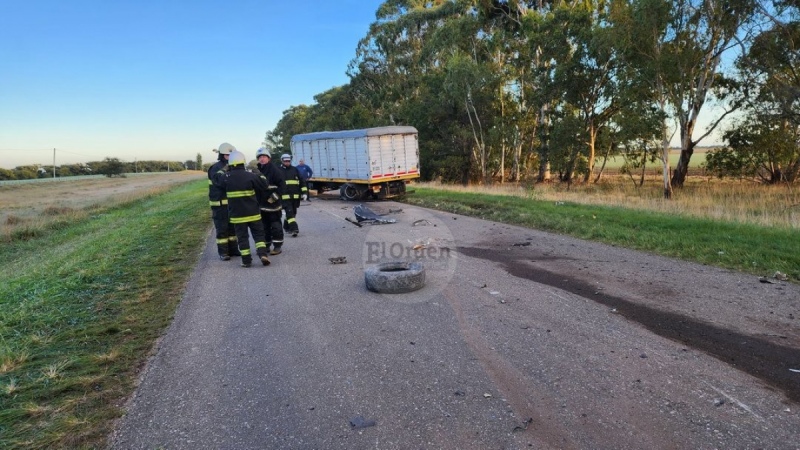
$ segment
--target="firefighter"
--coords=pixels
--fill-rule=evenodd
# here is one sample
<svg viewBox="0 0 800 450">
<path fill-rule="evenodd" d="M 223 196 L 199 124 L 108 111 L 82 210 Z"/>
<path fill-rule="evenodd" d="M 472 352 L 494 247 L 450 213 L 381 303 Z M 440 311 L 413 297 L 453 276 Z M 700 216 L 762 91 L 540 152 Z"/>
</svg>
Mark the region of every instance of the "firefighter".
<svg viewBox="0 0 800 450">
<path fill-rule="evenodd" d="M 208 169 L 209 189 L 209 202 L 211 207 L 212 217 L 216 232 L 216 241 L 219 258 L 225 261 L 230 260 L 231 256 L 241 256 L 237 246 L 237 240 L 233 224 L 230 223 L 228 213 L 228 202 L 225 189 L 224 182 L 229 156 L 236 148 L 227 142 L 222 144 L 214 151 L 218 153 L 218 161 Z"/>
<path fill-rule="evenodd" d="M 284 210 L 286 214 L 286 218 L 283 226 L 284 230 L 290 232 L 293 238 L 299 234 L 299 228 L 296 219 L 297 210 L 299 209 L 301 199 L 306 200 L 308 192 L 306 182 L 300 175 L 296 167 L 291 165 L 292 156 L 285 153 L 281 157 L 281 171 L 286 186 L 286 190 L 282 196 Z"/>
<path fill-rule="evenodd" d="M 265 231 L 265 239 L 268 251 L 272 245 L 271 255 L 277 255 L 281 253 L 284 240 L 284 234 L 281 223 L 282 211 L 282 206 L 281 197 L 285 190 L 285 184 L 280 170 L 271 163 L 271 155 L 269 149 L 263 147 L 258 149 L 256 153 L 257 161 L 257 167 L 262 176 L 266 179 L 269 191 L 266 201 L 261 203 L 261 216 Z"/>
<path fill-rule="evenodd" d="M 252 263 L 252 257 L 249 242 L 249 233 L 252 234 L 258 256 L 264 266 L 270 264 L 259 205 L 261 199 L 266 199 L 268 187 L 264 178 L 245 170 L 246 158 L 240 151 L 233 151 L 228 158 L 229 171 L 226 175 L 225 182 L 228 198 L 228 204 L 230 220 L 234 225 L 242 260 L 241 267 L 250 267 Z"/>
</svg>

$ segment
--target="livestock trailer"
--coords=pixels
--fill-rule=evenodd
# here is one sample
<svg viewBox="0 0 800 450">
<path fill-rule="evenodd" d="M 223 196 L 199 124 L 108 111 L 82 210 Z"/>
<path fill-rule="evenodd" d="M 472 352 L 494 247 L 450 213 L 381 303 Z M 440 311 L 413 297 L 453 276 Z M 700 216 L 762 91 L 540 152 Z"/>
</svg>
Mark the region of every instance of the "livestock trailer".
<svg viewBox="0 0 800 450">
<path fill-rule="evenodd" d="M 419 177 L 419 151 L 417 130 L 410 126 L 388 126 L 383 127 L 338 131 L 325 131 L 300 134 L 293 136 L 290 143 L 295 162 L 303 158 L 313 171 L 313 176 L 309 181 L 313 183 L 313 187 L 319 193 L 329 190 L 339 189 L 341 197 L 347 200 L 358 200 L 374 197 L 379 199 L 396 197 L 404 195 L 406 191 L 406 184 Z"/>
</svg>

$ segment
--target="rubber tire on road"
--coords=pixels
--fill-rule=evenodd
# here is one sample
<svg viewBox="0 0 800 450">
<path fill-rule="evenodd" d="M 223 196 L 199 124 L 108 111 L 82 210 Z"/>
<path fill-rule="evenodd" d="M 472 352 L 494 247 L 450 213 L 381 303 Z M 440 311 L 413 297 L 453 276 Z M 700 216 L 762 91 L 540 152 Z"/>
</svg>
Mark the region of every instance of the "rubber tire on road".
<svg viewBox="0 0 800 450">
<path fill-rule="evenodd" d="M 365 269 L 365 279 L 367 289 L 373 292 L 394 294 L 395 293 L 405 293 L 415 291 L 423 287 L 425 283 L 425 270 L 422 264 L 417 262 L 411 262 L 398 261 L 382 263 Z"/>
</svg>

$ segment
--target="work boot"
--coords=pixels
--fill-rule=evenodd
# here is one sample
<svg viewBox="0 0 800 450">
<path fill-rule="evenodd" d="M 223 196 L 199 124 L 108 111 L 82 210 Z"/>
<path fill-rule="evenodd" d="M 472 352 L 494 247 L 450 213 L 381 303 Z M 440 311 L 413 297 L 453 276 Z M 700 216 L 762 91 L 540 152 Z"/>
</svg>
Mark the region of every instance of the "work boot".
<svg viewBox="0 0 800 450">
<path fill-rule="evenodd" d="M 293 237 L 297 237 L 299 233 L 299 231 L 295 230 L 293 232 L 292 230 L 291 236 Z"/>
<path fill-rule="evenodd" d="M 227 244 L 219 244 L 218 242 L 217 246 L 219 258 L 224 261 L 226 261 L 230 259 L 229 254 L 229 249 Z"/>
<path fill-rule="evenodd" d="M 266 266 L 270 264 L 270 262 L 267 256 L 268 255 L 263 255 L 259 257 L 262 263 L 262 265 Z"/>
<path fill-rule="evenodd" d="M 276 246 L 270 251 L 270 255 L 278 255 L 282 253 L 281 247 L 280 246 Z"/>
<path fill-rule="evenodd" d="M 246 259 L 244 258 L 242 259 L 241 266 L 246 268 L 251 267 L 252 263 L 252 258 L 248 257 Z"/>
</svg>

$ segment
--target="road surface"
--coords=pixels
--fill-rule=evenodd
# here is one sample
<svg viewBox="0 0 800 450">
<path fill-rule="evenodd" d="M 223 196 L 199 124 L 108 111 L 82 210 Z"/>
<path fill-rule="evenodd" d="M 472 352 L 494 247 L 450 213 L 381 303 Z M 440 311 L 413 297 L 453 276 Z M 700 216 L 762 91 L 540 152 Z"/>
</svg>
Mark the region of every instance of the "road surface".
<svg viewBox="0 0 800 450">
<path fill-rule="evenodd" d="M 756 277 L 531 230 L 389 202 L 368 204 L 396 223 L 358 227 L 343 219 L 353 216 L 352 203 L 317 199 L 299 208 L 300 237 L 287 239 L 284 252 L 267 267 L 239 268 L 238 260 L 218 261 L 211 233 L 173 322 L 143 374 L 141 383 L 114 435 L 112 447 L 118 449 L 641 449 L 796 449 L 800 441 L 800 286 L 779 281 L 764 284 Z M 427 281 L 423 289 L 409 294 L 378 294 L 365 290 L 364 268 L 382 261 L 411 259 L 424 263 Z M 343 256 L 348 263 L 332 264 L 328 259 Z"/>
</svg>

